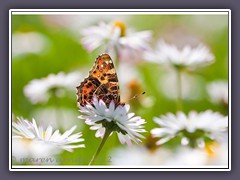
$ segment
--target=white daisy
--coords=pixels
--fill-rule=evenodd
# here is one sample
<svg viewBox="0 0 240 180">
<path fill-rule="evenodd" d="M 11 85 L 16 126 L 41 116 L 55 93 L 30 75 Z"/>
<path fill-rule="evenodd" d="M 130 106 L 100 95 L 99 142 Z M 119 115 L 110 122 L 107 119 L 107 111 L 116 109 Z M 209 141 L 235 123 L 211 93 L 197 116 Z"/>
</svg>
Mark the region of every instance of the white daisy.
<svg viewBox="0 0 240 180">
<path fill-rule="evenodd" d="M 170 166 L 178 167 L 195 166 L 206 165 L 208 159 L 208 155 L 204 150 L 204 149 L 197 148 L 195 149 L 187 147 L 179 147 L 176 149 L 159 148 L 154 151 L 150 151 L 146 147 L 140 146 L 134 146 L 130 148 L 120 148 L 116 149 L 111 153 L 110 158 L 111 156 L 111 162 L 109 162 L 113 165 L 124 165 L 131 166 L 129 165 L 141 166 L 145 166 L 149 165 L 161 167 L 172 167 Z"/>
<path fill-rule="evenodd" d="M 167 159 L 171 157 L 171 152 L 165 148 L 160 148 L 154 151 L 151 151 L 144 146 L 131 146 L 133 147 L 129 147 L 114 149 L 110 156 L 111 158 L 111 162 L 109 162 L 113 165 L 135 165 L 139 166 L 144 165 L 160 165 L 164 164 Z"/>
<path fill-rule="evenodd" d="M 207 91 L 212 101 L 212 102 L 221 104 L 222 103 L 227 105 L 228 103 L 228 82 L 219 80 L 220 81 L 216 81 L 211 83 L 207 85 Z"/>
<path fill-rule="evenodd" d="M 55 156 L 62 152 L 61 151 L 60 149 L 45 143 L 41 141 L 34 141 L 24 138 L 13 138 L 12 141 L 12 161 L 13 163 L 24 164 L 58 164 L 55 159 Z"/>
<path fill-rule="evenodd" d="M 13 56 L 18 56 L 30 53 L 37 54 L 41 53 L 48 48 L 49 44 L 48 39 L 43 35 L 37 32 L 29 32 L 25 33 L 14 33 L 12 36 L 12 52 Z"/>
<path fill-rule="evenodd" d="M 199 113 L 192 111 L 187 115 L 182 112 L 179 112 L 175 115 L 171 113 L 164 115 L 159 118 L 155 117 L 154 120 L 156 123 L 160 125 L 160 128 L 155 128 L 151 130 L 153 137 L 158 137 L 162 138 L 155 144 L 159 145 L 164 143 L 177 136 L 182 137 L 182 145 L 192 145 L 204 146 L 204 138 L 207 137 L 213 140 L 219 140 L 224 137 L 227 132 L 228 126 L 228 117 L 224 116 L 219 113 L 209 110 L 204 112 Z"/>
<path fill-rule="evenodd" d="M 27 96 L 31 102 L 35 104 L 35 103 L 46 102 L 51 96 L 52 95 L 59 97 L 63 97 L 65 94 L 66 90 L 70 90 L 74 92 L 75 86 L 82 78 L 82 74 L 78 72 L 72 72 L 68 74 L 66 74 L 62 72 L 61 72 L 57 74 L 50 74 L 46 77 L 41 79 L 35 79 L 29 82 L 24 88 L 24 92 L 25 96 Z"/>
<path fill-rule="evenodd" d="M 227 166 L 228 164 L 228 146 L 226 143 L 222 142 L 221 143 L 217 142 L 212 142 L 206 144 L 205 148 L 195 148 L 183 147 L 179 147 L 174 151 L 172 151 L 172 155 L 167 160 L 167 161 L 163 164 L 172 166 L 172 165 L 180 167 L 193 166 L 207 166 L 211 165 L 218 166 L 218 165 L 223 166 L 223 165 Z"/>
<path fill-rule="evenodd" d="M 223 147 L 220 143 L 218 147 L 204 148 L 199 148 L 179 147 L 176 149 L 159 148 L 155 151 L 151 151 L 143 146 L 137 146 L 114 149 L 110 156 L 111 157 L 110 161 L 111 165 L 125 165 L 129 166 L 131 165 L 140 166 L 153 165 L 161 167 L 172 167 L 170 166 L 179 167 L 199 166 L 214 165 L 227 165 L 228 156 L 227 152 L 227 147 Z"/>
<path fill-rule="evenodd" d="M 124 23 L 117 21 L 112 24 L 107 24 L 102 22 L 98 24 L 100 25 L 87 28 L 82 31 L 82 35 L 83 37 L 81 41 L 85 48 L 90 52 L 100 47 L 103 47 L 102 51 L 106 51 L 111 55 L 115 54 L 119 59 L 121 61 L 130 62 L 134 62 L 141 59 L 144 51 L 149 50 L 149 42 L 151 38 L 151 31 L 132 32 L 126 29 L 126 27 Z M 104 47 L 101 45 L 106 45 Z"/>
<path fill-rule="evenodd" d="M 163 40 L 159 40 L 157 45 L 156 50 L 151 51 L 147 51 L 145 54 L 145 59 L 156 63 L 163 64 L 167 64 L 173 66 L 189 67 L 194 68 L 194 67 L 206 65 L 212 63 L 214 59 L 213 55 L 207 47 L 202 44 L 200 44 L 196 47 L 192 47 L 189 45 L 184 46 L 181 50 L 177 46 L 169 44 L 168 44 Z"/>
<path fill-rule="evenodd" d="M 140 166 L 153 165 L 161 167 L 186 167 L 200 166 L 219 165 L 228 165 L 228 148 L 227 144 L 223 143 L 211 143 L 211 145 L 207 144 L 205 148 L 199 148 L 179 147 L 175 149 L 170 149 L 162 147 L 155 150 L 156 151 L 151 151 L 143 146 L 135 146 L 122 148 L 114 149 L 110 156 L 111 157 L 110 161 L 111 165 L 125 165 L 129 166 L 131 165 Z"/>
<path fill-rule="evenodd" d="M 208 156 L 206 164 L 211 165 L 228 165 L 228 142 L 225 141 L 220 143 L 216 142 L 210 143 L 206 145 L 205 149 L 204 149 Z"/>
<path fill-rule="evenodd" d="M 72 152 L 74 148 L 82 148 L 86 146 L 83 144 L 75 144 L 78 143 L 85 141 L 83 140 L 85 139 L 81 138 L 82 134 L 80 133 L 72 134 L 73 132 L 76 128 L 76 126 L 74 126 L 69 130 L 62 134 L 57 130 L 53 131 L 53 127 L 49 126 L 45 129 L 44 129 L 40 126 L 39 128 L 33 118 L 32 122 L 31 122 L 22 118 L 16 118 L 19 120 L 16 122 L 12 122 L 12 130 L 13 134 L 12 139 L 26 142 L 31 143 L 39 142 L 43 144 L 45 144 L 52 149 L 60 149 L 66 150 L 70 152 Z M 15 148 L 14 146 L 13 149 Z"/>
<path fill-rule="evenodd" d="M 94 130 L 98 130 L 94 136 L 103 138 L 106 128 L 110 129 L 112 132 L 116 131 L 119 139 L 122 144 L 127 143 L 128 145 L 132 144 L 131 140 L 137 143 L 142 141 L 138 138 L 145 138 L 139 133 L 146 132 L 142 126 L 145 122 L 145 120 L 138 116 L 134 117 L 135 113 L 128 113 L 130 106 L 126 104 L 124 105 L 118 105 L 116 108 L 113 101 L 110 103 L 109 108 L 102 100 L 98 100 L 95 96 L 93 100 L 93 105 L 88 104 L 84 107 L 80 106 L 80 112 L 84 114 L 84 115 L 79 116 L 80 119 L 85 119 L 85 123 L 92 126 L 90 129 Z"/>
<path fill-rule="evenodd" d="M 195 148 L 183 147 L 179 147 L 174 151 L 173 151 L 171 156 L 164 162 L 164 165 L 178 167 L 185 167 L 202 166 L 206 165 L 208 154 L 201 148 Z"/>
</svg>

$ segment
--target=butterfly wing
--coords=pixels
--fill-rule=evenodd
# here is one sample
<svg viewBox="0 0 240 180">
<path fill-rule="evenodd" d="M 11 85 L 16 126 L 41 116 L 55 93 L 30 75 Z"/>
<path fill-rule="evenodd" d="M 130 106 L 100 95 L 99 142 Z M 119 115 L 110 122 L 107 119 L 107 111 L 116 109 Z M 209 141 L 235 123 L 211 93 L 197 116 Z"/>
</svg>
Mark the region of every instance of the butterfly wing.
<svg viewBox="0 0 240 180">
<path fill-rule="evenodd" d="M 102 99 L 108 107 L 112 99 L 115 103 L 115 107 L 116 106 L 120 104 L 120 100 L 119 87 L 117 75 L 111 57 L 107 54 L 102 54 L 96 58 L 95 64 L 89 72 L 89 76 L 86 78 L 84 80 L 77 88 L 78 104 L 82 106 L 84 106 L 88 103 L 93 104 L 93 97 L 95 94 L 98 99 Z"/>
</svg>

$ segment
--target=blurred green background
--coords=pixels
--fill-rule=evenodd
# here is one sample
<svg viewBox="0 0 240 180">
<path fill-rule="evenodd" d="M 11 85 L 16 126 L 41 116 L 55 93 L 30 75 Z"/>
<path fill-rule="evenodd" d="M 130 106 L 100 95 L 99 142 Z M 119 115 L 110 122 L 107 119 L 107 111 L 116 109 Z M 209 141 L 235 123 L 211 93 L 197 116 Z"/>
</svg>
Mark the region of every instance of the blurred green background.
<svg viewBox="0 0 240 180">
<path fill-rule="evenodd" d="M 46 109 L 57 108 L 61 109 L 61 113 L 65 113 L 65 109 L 76 113 L 75 119 L 71 120 L 72 126 L 76 124 L 79 128 L 74 132 L 82 131 L 85 142 L 86 148 L 82 149 L 75 149 L 73 153 L 67 152 L 66 151 L 58 156 L 62 158 L 83 158 L 81 164 L 87 164 L 99 145 L 101 140 L 100 138 L 95 138 L 95 131 L 89 130 L 89 126 L 84 124 L 81 120 L 76 117 L 80 114 L 76 105 L 76 101 L 75 88 L 71 93 L 64 97 L 59 99 L 57 105 L 54 99 L 50 99 L 47 103 L 32 104 L 24 94 L 23 89 L 31 80 L 43 78 L 52 73 L 78 71 L 86 77 L 96 58 L 99 52 L 88 53 L 80 43 L 81 36 L 79 32 L 83 29 L 93 25 L 97 25 L 100 21 L 111 22 L 115 20 L 119 20 L 125 23 L 127 28 L 132 28 L 136 31 L 150 30 L 154 33 L 151 44 L 153 47 L 159 38 L 181 41 L 190 37 L 202 42 L 208 46 L 215 57 L 215 63 L 200 69 L 194 75 L 198 77 L 199 83 L 199 94 L 198 98 L 183 99 L 184 112 L 189 112 L 190 110 L 203 111 L 209 109 L 220 112 L 224 115 L 228 113 L 227 109 L 210 101 L 206 89 L 206 85 L 210 82 L 217 80 L 228 80 L 228 15 L 131 15 L 111 17 L 105 17 L 91 16 L 91 20 L 79 16 L 69 15 L 12 15 L 12 34 L 31 32 L 36 32 L 41 34 L 47 42 L 43 49 L 40 53 L 28 53 L 12 56 L 12 113 L 16 116 L 22 116 L 30 120 L 36 117 L 36 113 Z M 157 84 L 161 83 L 161 77 L 166 74 L 166 70 L 159 65 L 143 61 L 139 64 L 130 64 L 137 69 L 142 90 L 146 92 L 145 97 L 151 97 L 153 104 L 147 107 L 135 100 L 129 102 L 133 111 L 147 121 L 145 127 L 148 132 L 144 134 L 147 138 L 151 129 L 158 126 L 153 121 L 153 117 L 161 115 L 170 112 L 176 113 L 176 103 L 174 99 L 167 98 Z M 117 138 L 115 133 L 108 140 L 101 152 L 100 156 L 105 160 L 98 164 L 108 164 L 107 161 L 109 154 L 113 149 L 122 146 Z M 79 164 L 79 162 L 70 161 L 66 161 L 62 164 Z M 51 119 L 46 119 L 46 122 L 51 122 Z M 61 127 L 62 132 L 67 130 Z M 119 87 L 124 89 L 127 87 Z"/>
</svg>

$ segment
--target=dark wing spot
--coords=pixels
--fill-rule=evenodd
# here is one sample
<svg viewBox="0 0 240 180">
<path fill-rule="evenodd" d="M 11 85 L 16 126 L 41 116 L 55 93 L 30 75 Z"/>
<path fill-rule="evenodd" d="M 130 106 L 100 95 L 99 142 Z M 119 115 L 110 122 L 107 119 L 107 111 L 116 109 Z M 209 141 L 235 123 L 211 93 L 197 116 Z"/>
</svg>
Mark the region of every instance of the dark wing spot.
<svg viewBox="0 0 240 180">
<path fill-rule="evenodd" d="M 115 78 L 109 78 L 108 81 L 111 82 L 117 82 L 117 79 Z"/>
<path fill-rule="evenodd" d="M 118 90 L 118 87 L 117 86 L 113 86 L 109 88 L 114 91 L 114 90 Z"/>
<path fill-rule="evenodd" d="M 97 87 L 99 87 L 101 84 L 98 79 L 91 76 L 89 79 L 92 83 L 93 84 Z"/>
</svg>

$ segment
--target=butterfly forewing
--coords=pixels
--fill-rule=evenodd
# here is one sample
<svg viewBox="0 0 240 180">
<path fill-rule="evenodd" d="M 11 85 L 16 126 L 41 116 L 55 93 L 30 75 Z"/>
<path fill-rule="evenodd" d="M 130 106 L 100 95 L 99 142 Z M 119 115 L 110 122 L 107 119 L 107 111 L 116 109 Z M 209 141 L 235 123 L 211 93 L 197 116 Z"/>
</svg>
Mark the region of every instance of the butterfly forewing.
<svg viewBox="0 0 240 180">
<path fill-rule="evenodd" d="M 117 75 L 114 66 L 113 62 L 111 58 L 108 54 L 103 54 L 99 56 L 98 56 L 92 68 L 89 72 L 89 76 L 77 87 L 78 105 L 84 106 L 88 103 L 92 104 L 93 106 L 93 99 L 94 95 L 96 96 L 98 100 L 102 99 L 108 107 L 110 103 L 112 101 L 114 101 L 115 105 L 115 107 L 120 104 L 120 100 L 119 87 Z"/>
</svg>

